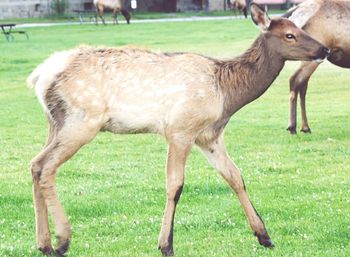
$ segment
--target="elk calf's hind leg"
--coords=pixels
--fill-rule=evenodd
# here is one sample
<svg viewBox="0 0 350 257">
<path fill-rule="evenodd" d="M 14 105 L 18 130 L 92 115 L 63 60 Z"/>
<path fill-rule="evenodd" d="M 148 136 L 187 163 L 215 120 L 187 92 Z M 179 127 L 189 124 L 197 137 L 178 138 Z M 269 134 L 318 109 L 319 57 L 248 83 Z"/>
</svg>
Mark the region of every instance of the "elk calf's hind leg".
<svg viewBox="0 0 350 257">
<path fill-rule="evenodd" d="M 48 255 L 52 254 L 54 251 L 51 244 L 51 238 L 48 221 L 48 213 L 47 208 L 44 197 L 40 191 L 40 187 L 39 183 L 42 170 L 42 161 L 46 154 L 54 145 L 50 143 L 53 141 L 56 131 L 51 121 L 49 119 L 49 130 L 47 142 L 44 148 L 32 161 L 31 169 L 33 184 L 33 197 L 35 213 L 36 227 L 36 235 L 37 239 L 38 249 L 45 254 Z"/>
<path fill-rule="evenodd" d="M 47 206 L 43 195 L 40 189 L 40 184 L 39 184 L 42 171 L 41 156 L 45 156 L 45 152 L 48 150 L 49 146 L 48 146 L 35 158 L 33 159 L 32 163 L 31 168 L 33 183 L 33 197 L 35 214 L 36 226 L 36 235 L 37 239 L 38 249 L 45 254 L 53 254 L 53 249 L 51 243 L 51 239 L 48 220 L 48 215 Z"/>
<path fill-rule="evenodd" d="M 239 200 L 251 227 L 260 244 L 266 247 L 273 247 L 273 244 L 266 230 L 264 223 L 252 204 L 246 191 L 244 183 L 239 170 L 230 159 L 227 154 L 222 134 L 216 141 L 210 144 L 204 145 L 200 145 L 203 152 L 206 156 L 209 162 L 222 176 L 227 182 L 230 186 L 235 192 Z"/>
<path fill-rule="evenodd" d="M 85 144 L 91 141 L 95 136 L 99 129 L 89 127 L 88 124 L 80 126 L 76 124 L 70 124 L 70 126 L 63 127 L 52 140 L 48 146 L 32 161 L 32 169 L 33 177 L 35 206 L 37 227 L 38 242 L 40 250 L 47 254 L 51 254 L 52 250 L 49 230 L 46 205 L 47 206 L 53 218 L 55 226 L 55 231 L 58 242 L 56 252 L 57 255 L 62 256 L 68 250 L 71 233 L 69 222 L 65 214 L 57 195 L 55 183 L 55 179 L 57 168 L 72 156 Z M 41 246 L 44 242 L 44 248 Z M 42 238 L 46 238 L 44 241 Z"/>
</svg>

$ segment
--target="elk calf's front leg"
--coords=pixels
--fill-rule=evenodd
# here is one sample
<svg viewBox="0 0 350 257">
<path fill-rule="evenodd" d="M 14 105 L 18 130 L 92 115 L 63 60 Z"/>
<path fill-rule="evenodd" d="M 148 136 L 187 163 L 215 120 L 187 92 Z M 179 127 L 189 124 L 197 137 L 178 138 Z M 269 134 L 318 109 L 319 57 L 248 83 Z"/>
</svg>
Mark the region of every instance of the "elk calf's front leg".
<svg viewBox="0 0 350 257">
<path fill-rule="evenodd" d="M 244 182 L 238 169 L 230 159 L 227 154 L 222 135 L 214 142 L 200 147 L 208 159 L 209 163 L 217 170 L 227 182 L 230 186 L 235 192 L 239 200 L 255 236 L 257 236 L 258 240 L 260 244 L 266 247 L 273 247 L 273 243 L 269 236 L 265 227 L 264 223 L 254 207 L 251 202 L 245 188 Z"/>
<path fill-rule="evenodd" d="M 179 201 L 183 186 L 184 182 L 185 163 L 188 155 L 192 145 L 178 145 L 170 142 L 169 146 L 167 164 L 167 183 L 166 181 L 167 199 L 161 229 L 159 237 L 159 241 L 158 245 L 160 250 L 164 256 L 171 256 L 174 254 L 173 247 L 173 230 L 175 211 L 178 200 Z"/>
</svg>

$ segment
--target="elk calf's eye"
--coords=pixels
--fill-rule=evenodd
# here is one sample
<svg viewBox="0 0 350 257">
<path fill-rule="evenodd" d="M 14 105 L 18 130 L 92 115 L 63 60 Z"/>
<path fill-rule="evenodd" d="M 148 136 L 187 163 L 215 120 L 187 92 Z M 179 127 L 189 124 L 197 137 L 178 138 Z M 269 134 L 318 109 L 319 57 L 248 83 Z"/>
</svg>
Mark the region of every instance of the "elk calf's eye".
<svg viewBox="0 0 350 257">
<path fill-rule="evenodd" d="M 294 35 L 292 34 L 286 34 L 286 38 L 289 39 L 295 39 Z"/>
</svg>

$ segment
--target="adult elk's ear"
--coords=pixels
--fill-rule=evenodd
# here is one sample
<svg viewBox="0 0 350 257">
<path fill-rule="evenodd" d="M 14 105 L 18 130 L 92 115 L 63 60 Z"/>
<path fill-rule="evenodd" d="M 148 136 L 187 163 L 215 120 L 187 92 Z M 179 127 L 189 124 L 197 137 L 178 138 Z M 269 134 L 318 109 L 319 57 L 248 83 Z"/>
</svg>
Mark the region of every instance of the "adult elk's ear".
<svg viewBox="0 0 350 257">
<path fill-rule="evenodd" d="M 263 8 L 255 3 L 251 3 L 250 8 L 251 12 L 251 16 L 254 23 L 258 26 L 259 26 L 262 31 L 262 32 L 266 32 L 268 29 L 270 25 L 271 21 L 266 12 Z"/>
</svg>

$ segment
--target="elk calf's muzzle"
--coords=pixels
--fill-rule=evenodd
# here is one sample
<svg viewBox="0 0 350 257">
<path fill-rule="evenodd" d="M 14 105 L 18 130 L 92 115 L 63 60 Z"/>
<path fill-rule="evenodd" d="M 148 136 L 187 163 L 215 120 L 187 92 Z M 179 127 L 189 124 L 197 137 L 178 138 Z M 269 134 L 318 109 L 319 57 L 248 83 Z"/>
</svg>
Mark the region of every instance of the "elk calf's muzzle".
<svg viewBox="0 0 350 257">
<path fill-rule="evenodd" d="M 320 55 L 324 57 L 322 58 L 324 58 L 328 57 L 330 53 L 330 49 L 326 47 L 322 47 L 320 51 Z"/>
<path fill-rule="evenodd" d="M 330 49 L 329 49 L 326 47 L 322 46 L 319 51 L 316 58 L 315 59 L 316 62 L 321 62 L 330 55 Z"/>
</svg>

